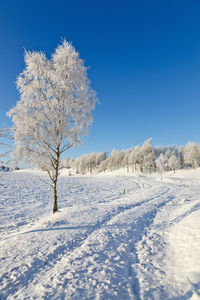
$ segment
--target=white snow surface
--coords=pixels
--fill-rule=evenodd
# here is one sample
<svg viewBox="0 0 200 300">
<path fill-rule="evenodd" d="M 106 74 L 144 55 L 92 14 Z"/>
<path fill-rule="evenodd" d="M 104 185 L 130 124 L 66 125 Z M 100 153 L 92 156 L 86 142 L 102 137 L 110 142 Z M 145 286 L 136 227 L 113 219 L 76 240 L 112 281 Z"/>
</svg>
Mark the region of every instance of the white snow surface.
<svg viewBox="0 0 200 300">
<path fill-rule="evenodd" d="M 200 299 L 200 169 L 164 173 L 162 182 L 159 175 L 140 176 L 123 171 L 87 176 L 67 176 L 66 171 L 60 176 L 58 185 L 59 195 L 58 203 L 59 213 L 52 214 L 52 190 L 47 175 L 35 170 L 25 170 L 6 173 L 0 179 L 0 299 L 107 299 L 181 299 Z"/>
</svg>

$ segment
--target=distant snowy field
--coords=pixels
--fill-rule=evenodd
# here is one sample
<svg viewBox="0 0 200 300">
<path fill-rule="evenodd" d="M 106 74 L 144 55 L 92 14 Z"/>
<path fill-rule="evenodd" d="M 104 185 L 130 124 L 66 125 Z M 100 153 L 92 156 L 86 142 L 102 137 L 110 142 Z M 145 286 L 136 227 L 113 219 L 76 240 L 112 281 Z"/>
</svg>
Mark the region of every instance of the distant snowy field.
<svg viewBox="0 0 200 300">
<path fill-rule="evenodd" d="M 59 197 L 58 202 L 59 212 L 52 215 L 52 194 L 51 187 L 45 183 L 48 177 L 38 171 L 28 170 L 4 173 L 0 180 L 0 299 L 102 299 L 181 299 L 200 299 L 200 169 L 165 173 L 161 182 L 159 175 L 143 176 L 134 176 L 124 171 L 88 176 L 67 176 L 64 172 L 59 179 Z"/>
</svg>

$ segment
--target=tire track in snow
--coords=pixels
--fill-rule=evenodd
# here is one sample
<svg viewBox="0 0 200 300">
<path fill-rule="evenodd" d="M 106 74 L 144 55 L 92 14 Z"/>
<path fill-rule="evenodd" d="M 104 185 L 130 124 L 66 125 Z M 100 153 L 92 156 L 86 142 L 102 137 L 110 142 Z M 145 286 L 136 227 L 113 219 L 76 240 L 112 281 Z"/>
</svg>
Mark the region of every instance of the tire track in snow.
<svg viewBox="0 0 200 300">
<path fill-rule="evenodd" d="M 127 229 L 129 243 L 132 242 L 131 248 L 121 257 L 126 264 L 126 278 L 124 284 L 128 285 L 126 293 L 128 293 L 128 296 L 124 294 L 120 296 L 121 291 L 119 290 L 118 283 L 117 285 L 113 282 L 108 290 L 116 289 L 115 294 L 119 292 L 117 299 L 140 299 L 140 289 L 138 280 L 134 268 L 132 267 L 133 259 L 136 264 L 138 261 L 136 253 L 136 249 L 134 245 L 138 242 L 142 235 L 146 234 L 146 232 L 153 221 L 157 213 L 157 210 L 161 208 L 168 202 L 172 200 L 172 195 L 168 193 L 164 198 L 165 198 L 158 206 L 154 203 L 153 207 L 144 214 L 141 214 L 136 223 L 128 231 Z M 104 231 L 104 235 L 109 237 L 108 239 L 110 245 L 114 244 L 116 248 L 114 250 L 121 244 L 120 236 L 116 239 L 114 239 L 107 229 L 105 233 L 105 229 L 109 224 L 112 218 L 107 223 L 89 236 L 80 247 L 83 249 L 74 249 L 75 253 L 70 253 L 68 257 L 68 263 L 70 266 L 72 262 L 74 268 L 74 261 L 79 263 L 80 260 L 85 262 L 85 260 L 89 259 L 87 255 L 85 257 L 85 252 L 88 244 L 92 246 L 92 242 L 96 245 L 96 240 L 101 240 L 101 235 Z M 59 297 L 62 299 L 65 299 L 67 291 L 67 287 L 70 290 L 76 289 L 77 291 L 77 286 L 83 286 L 83 282 L 82 278 L 87 278 L 88 274 L 87 271 L 90 263 L 89 261 L 89 265 L 84 269 L 80 271 L 80 264 L 78 264 L 77 269 L 73 272 L 76 274 L 81 271 L 81 278 L 74 283 L 72 280 L 71 284 L 68 279 L 64 281 L 63 292 Z M 77 299 L 81 298 L 88 299 L 96 299 L 96 297 L 88 296 L 88 290 L 81 292 L 84 294 L 76 294 L 68 299 Z M 56 282 L 62 281 L 63 279 L 70 271 L 65 270 L 65 271 L 58 275 L 56 271 L 54 271 L 57 275 Z M 109 294 L 104 294 L 101 298 L 101 292 L 98 299 L 116 299 L 116 297 L 113 297 Z M 53 299 L 57 299 L 57 289 L 55 288 L 49 295 Z M 120 217 L 120 214 L 125 214 L 130 210 L 124 210 L 114 216 L 113 218 Z M 66 260 L 64 259 L 59 262 L 60 265 L 66 265 Z M 164 195 L 164 193 L 162 193 L 153 199 L 154 200 L 159 199 L 161 195 Z M 99 252 L 95 250 L 92 254 L 96 256 Z M 102 252 L 106 253 L 107 248 L 107 244 Z M 139 208 L 139 206 L 136 206 L 129 209 Z M 145 201 L 146 204 L 151 200 L 149 198 L 149 201 Z M 45 288 L 46 284 L 41 287 Z M 111 262 L 112 267 L 114 262 Z M 109 240 L 115 241 L 113 243 Z M 100 251 L 100 257 L 101 255 L 102 251 Z M 122 282 L 124 279 L 122 276 Z M 53 271 L 49 273 L 52 274 Z M 54 276 L 49 276 L 52 278 Z M 92 288 L 90 286 L 90 291 Z M 96 291 L 93 293 L 96 294 Z"/>
<path fill-rule="evenodd" d="M 169 202 L 173 200 L 173 196 L 170 192 L 170 190 L 167 192 L 162 194 L 164 195 L 165 194 L 165 199 L 158 204 L 157 206 L 154 202 L 154 204 L 150 210 L 138 217 L 137 223 L 133 225 L 133 226 L 129 231 L 129 239 L 130 243 L 128 249 L 126 253 L 126 259 L 128 271 L 128 283 L 130 288 L 129 289 L 130 292 L 129 299 L 140 299 L 140 284 L 138 279 L 137 278 L 137 273 L 134 267 L 136 263 L 136 266 L 139 262 L 139 258 L 138 260 L 136 245 L 140 241 L 142 237 L 147 235 L 150 227 L 160 210 Z M 136 234 L 134 238 L 131 236 L 135 235 Z M 161 195 L 157 197 L 160 198 Z M 155 199 L 153 200 L 156 200 L 156 196 Z M 134 265 L 133 263 L 134 260 Z"/>
<path fill-rule="evenodd" d="M 125 205 L 120 205 L 116 208 L 112 209 L 112 212 L 108 214 L 101 220 L 97 222 L 95 226 L 91 227 L 82 236 L 81 233 L 75 235 L 75 240 L 72 242 L 68 242 L 65 244 L 56 248 L 53 253 L 47 254 L 45 260 L 35 259 L 32 265 L 27 267 L 27 268 L 22 274 L 19 266 L 19 269 L 14 268 L 10 270 L 10 272 L 3 275 L 0 279 L 0 287 L 3 280 L 9 280 L 2 290 L 1 299 L 6 299 L 9 295 L 18 290 L 26 286 L 27 280 L 30 285 L 36 276 L 40 275 L 41 272 L 45 273 L 52 268 L 62 259 L 63 255 L 69 256 L 75 250 L 83 245 L 92 235 L 96 235 L 99 230 L 115 217 L 122 213 L 126 212 L 134 208 L 138 208 L 147 203 L 160 198 L 164 195 L 169 192 L 169 187 L 163 190 L 158 192 L 157 195 L 151 197 L 143 200 L 141 202 L 133 203 Z M 13 278 L 16 278 L 12 281 L 12 274 L 14 274 Z"/>
</svg>

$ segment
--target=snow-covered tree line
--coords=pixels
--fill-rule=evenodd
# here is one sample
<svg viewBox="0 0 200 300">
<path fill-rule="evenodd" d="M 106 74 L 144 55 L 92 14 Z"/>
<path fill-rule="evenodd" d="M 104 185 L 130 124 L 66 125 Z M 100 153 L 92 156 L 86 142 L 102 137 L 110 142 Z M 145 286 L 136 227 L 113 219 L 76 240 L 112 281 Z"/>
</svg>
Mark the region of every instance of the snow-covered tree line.
<svg viewBox="0 0 200 300">
<path fill-rule="evenodd" d="M 72 159 L 66 158 L 62 160 L 62 166 L 65 168 L 72 168 L 76 171 L 77 175 L 78 173 L 83 174 L 88 173 L 92 174 L 93 170 L 97 170 L 95 169 L 100 168 L 101 163 L 104 161 L 106 161 L 107 156 L 107 152 L 105 151 L 101 153 L 95 153 L 85 154 L 79 157 L 80 158 Z"/>
<path fill-rule="evenodd" d="M 95 153 L 85 154 L 75 159 L 73 158 L 66 158 L 62 160 L 62 166 L 65 168 L 71 169 L 78 174 L 83 174 L 97 172 L 113 171 L 122 168 L 126 168 L 127 172 L 140 172 L 144 173 L 163 172 L 173 170 L 174 172 L 179 169 L 186 168 L 195 168 L 200 166 L 200 145 L 189 141 L 185 147 L 181 146 L 172 145 L 164 147 L 160 146 L 153 146 L 150 138 L 141 145 L 137 145 L 130 149 L 120 151 L 113 149 L 110 155 L 105 151 L 101 153 Z"/>
</svg>

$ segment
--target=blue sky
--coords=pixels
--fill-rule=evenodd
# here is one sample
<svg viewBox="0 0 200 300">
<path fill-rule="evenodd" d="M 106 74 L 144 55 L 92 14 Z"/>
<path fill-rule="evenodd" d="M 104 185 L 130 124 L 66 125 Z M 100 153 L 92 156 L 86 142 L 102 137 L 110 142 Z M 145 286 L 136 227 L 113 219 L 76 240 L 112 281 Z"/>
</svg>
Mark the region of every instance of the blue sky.
<svg viewBox="0 0 200 300">
<path fill-rule="evenodd" d="M 76 0 L 70 1 L 34 0 L 0 1 L 0 104 L 1 122 L 10 124 L 5 115 L 18 99 L 18 93 L 15 87 L 16 76 L 24 69 L 24 50 L 42 50 L 49 56 L 54 50 L 61 38 L 65 38 L 73 44 L 88 67 L 88 75 L 101 103 L 94 112 L 94 121 L 89 136 L 83 139 L 83 145 L 70 150 L 65 156 L 78 156 L 84 153 L 95 152 L 106 150 L 110 151 L 114 148 L 125 149 L 141 143 L 147 138 L 152 137 L 154 145 L 185 144 L 190 140 L 200 143 L 200 16 L 200 2 L 191 0 L 141 1 L 103 1 Z"/>
</svg>

